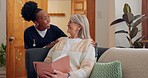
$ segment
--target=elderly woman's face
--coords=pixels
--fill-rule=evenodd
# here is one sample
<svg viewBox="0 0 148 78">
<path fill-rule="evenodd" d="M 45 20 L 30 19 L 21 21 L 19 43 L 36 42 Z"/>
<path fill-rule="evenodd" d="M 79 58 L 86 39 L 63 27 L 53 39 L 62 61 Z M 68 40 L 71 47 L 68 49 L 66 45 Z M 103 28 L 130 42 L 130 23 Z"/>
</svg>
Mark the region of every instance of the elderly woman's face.
<svg viewBox="0 0 148 78">
<path fill-rule="evenodd" d="M 79 30 L 80 32 L 81 26 L 80 25 L 70 20 L 70 22 L 69 20 L 67 27 L 68 25 L 68 29 L 67 32 L 71 35 L 78 35 Z"/>
</svg>

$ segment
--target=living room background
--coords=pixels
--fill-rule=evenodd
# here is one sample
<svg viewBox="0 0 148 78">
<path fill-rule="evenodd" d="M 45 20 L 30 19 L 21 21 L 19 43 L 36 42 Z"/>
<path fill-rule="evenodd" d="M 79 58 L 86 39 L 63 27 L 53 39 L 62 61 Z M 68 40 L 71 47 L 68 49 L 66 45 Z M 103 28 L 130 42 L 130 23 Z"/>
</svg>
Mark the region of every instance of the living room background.
<svg viewBox="0 0 148 78">
<path fill-rule="evenodd" d="M 99 46 L 106 47 L 112 47 L 118 45 L 120 45 L 129 46 L 127 41 L 124 35 L 121 35 L 117 34 L 119 35 L 116 34 L 115 36 L 114 32 L 119 29 L 125 28 L 126 29 L 124 25 L 126 24 L 124 23 L 119 24 L 117 25 L 122 25 L 122 27 L 120 26 L 114 26 L 110 27 L 109 24 L 115 19 L 121 17 L 121 16 L 123 13 L 122 9 L 124 4 L 124 3 L 128 3 L 131 7 L 133 12 L 133 14 L 141 14 L 141 8 L 142 0 L 96 0 L 96 31 L 95 29 L 96 33 L 96 42 L 99 43 Z M 0 43 L 2 43 L 6 44 L 6 0 L 0 0 L 0 26 L 1 24 L 0 29 Z M 141 36 L 141 33 L 138 35 Z M 139 26 L 140 28 L 142 27 L 140 26 Z M 64 30 L 66 30 L 65 28 Z"/>
</svg>

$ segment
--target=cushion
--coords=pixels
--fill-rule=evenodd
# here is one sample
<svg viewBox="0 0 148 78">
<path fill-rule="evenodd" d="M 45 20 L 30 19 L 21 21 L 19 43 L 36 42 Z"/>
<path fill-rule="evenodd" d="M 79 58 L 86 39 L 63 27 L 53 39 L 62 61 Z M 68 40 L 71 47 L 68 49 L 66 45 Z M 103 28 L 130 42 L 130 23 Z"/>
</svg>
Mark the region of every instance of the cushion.
<svg viewBox="0 0 148 78">
<path fill-rule="evenodd" d="M 96 62 L 94 65 L 92 72 L 90 76 L 90 78 L 122 78 L 122 73 L 121 62 L 117 60 L 118 61 L 115 61 L 107 63 L 102 63 Z"/>
</svg>

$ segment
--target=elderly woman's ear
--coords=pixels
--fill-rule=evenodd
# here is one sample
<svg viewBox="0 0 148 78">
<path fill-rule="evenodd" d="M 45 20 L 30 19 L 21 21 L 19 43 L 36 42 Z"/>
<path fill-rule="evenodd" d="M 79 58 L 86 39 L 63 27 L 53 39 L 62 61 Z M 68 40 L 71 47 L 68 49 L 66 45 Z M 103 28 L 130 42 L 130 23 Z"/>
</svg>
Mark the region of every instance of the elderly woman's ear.
<svg viewBox="0 0 148 78">
<path fill-rule="evenodd" d="M 79 24 L 79 30 L 83 29 L 82 28 L 81 24 L 80 26 Z"/>
<path fill-rule="evenodd" d="M 79 26 L 78 30 L 81 30 L 82 28 L 83 27 Z"/>
</svg>

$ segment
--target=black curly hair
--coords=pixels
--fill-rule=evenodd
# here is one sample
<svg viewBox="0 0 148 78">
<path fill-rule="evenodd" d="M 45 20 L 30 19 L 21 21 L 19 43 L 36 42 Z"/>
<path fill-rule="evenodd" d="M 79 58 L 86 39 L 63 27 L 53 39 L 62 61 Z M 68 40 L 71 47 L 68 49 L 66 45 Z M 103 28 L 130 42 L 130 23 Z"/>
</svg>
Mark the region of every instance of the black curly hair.
<svg viewBox="0 0 148 78">
<path fill-rule="evenodd" d="M 27 1 L 29 2 L 26 2 L 22 8 L 21 13 L 23 18 L 27 21 L 35 21 L 36 20 L 36 16 L 39 11 L 43 9 L 38 8 L 38 7 L 37 3 L 32 1 Z"/>
</svg>

